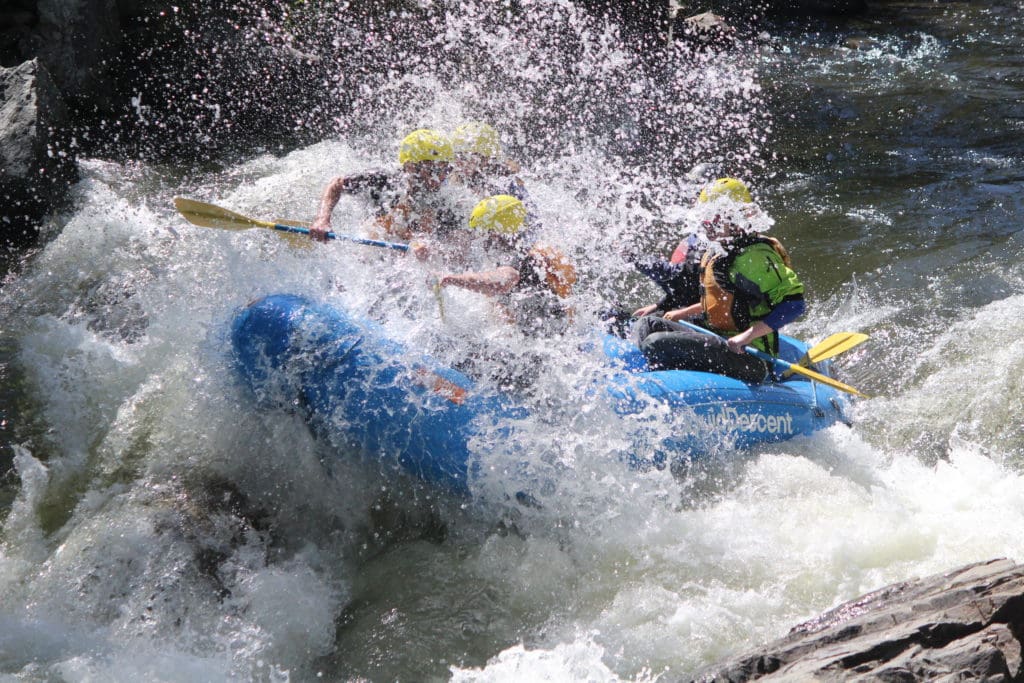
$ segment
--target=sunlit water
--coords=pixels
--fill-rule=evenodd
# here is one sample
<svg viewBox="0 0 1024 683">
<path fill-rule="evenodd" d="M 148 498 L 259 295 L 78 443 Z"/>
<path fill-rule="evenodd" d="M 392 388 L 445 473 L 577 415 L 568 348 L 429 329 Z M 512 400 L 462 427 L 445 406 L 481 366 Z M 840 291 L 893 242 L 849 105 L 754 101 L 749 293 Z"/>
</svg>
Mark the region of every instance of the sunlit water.
<svg viewBox="0 0 1024 683">
<path fill-rule="evenodd" d="M 477 60 L 424 62 L 411 78 L 375 84 L 342 135 L 280 157 L 264 156 L 186 181 L 162 169 L 87 161 L 65 228 L 5 284 L 0 304 L 5 388 L 4 521 L 0 551 L 0 672 L 30 680 L 645 680 L 681 678 L 780 635 L 803 619 L 884 584 L 994 557 L 1024 558 L 1021 308 L 1021 94 L 1024 89 L 1019 2 L 983 8 L 957 4 L 815 33 L 785 29 L 734 56 L 665 55 L 655 66 L 636 64 L 613 30 L 558 3 L 534 3 L 517 35 L 467 16 L 450 16 L 434 41 L 452 40 Z M 842 329 L 869 332 L 873 340 L 839 360 L 844 380 L 877 397 L 854 407 L 855 424 L 762 450 L 737 453 L 722 443 L 709 460 L 685 469 L 637 472 L 624 463 L 638 428 L 589 405 L 579 387 L 598 364 L 578 343 L 546 348 L 553 368 L 540 383 L 550 411 L 514 428 L 510 442 L 477 444 L 484 471 L 467 500 L 421 486 L 313 436 L 297 412 L 260 409 L 232 371 L 226 328 L 234 312 L 259 295 L 291 291 L 376 316 L 395 337 L 419 347 L 487 332 L 484 304 L 466 294 L 446 293 L 444 318 L 426 285 L 431 266 L 343 242 L 305 250 L 264 229 L 233 232 L 189 226 L 170 207 L 170 197 L 187 194 L 256 217 L 308 219 L 329 176 L 391 163 L 397 138 L 411 126 L 451 127 L 479 116 L 495 122 L 518 158 L 544 221 L 543 237 L 573 255 L 584 277 L 577 303 L 580 343 L 604 301 L 645 304 L 657 293 L 629 272 L 620 247 L 632 239 L 668 251 L 699 183 L 726 171 L 748 176 L 809 288 L 810 314 L 791 331 L 812 341 Z M 523 507 L 505 497 L 520 485 L 519 476 L 544 481 L 543 508 Z M 357 234 L 368 208 L 346 198 L 335 212 L 335 230 Z M 641 428 L 654 436 L 678 427 L 679 416 L 651 414 Z M 864 37 L 856 51 L 842 46 L 851 35 Z M 514 84 L 517 97 L 487 85 Z"/>
</svg>

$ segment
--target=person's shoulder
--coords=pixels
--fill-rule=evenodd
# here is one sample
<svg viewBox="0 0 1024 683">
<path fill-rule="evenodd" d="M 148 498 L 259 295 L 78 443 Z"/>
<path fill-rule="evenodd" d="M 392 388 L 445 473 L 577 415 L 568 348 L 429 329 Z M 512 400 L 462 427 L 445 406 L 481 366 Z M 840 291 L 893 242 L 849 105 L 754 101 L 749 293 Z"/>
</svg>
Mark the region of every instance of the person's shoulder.
<svg viewBox="0 0 1024 683">
<path fill-rule="evenodd" d="M 571 260 L 564 250 L 556 246 L 540 242 L 535 242 L 527 248 L 526 253 L 528 258 L 541 262 L 546 266 L 550 268 L 575 270 Z"/>
<path fill-rule="evenodd" d="M 774 241 L 763 238 L 758 238 L 747 245 L 740 251 L 739 258 L 748 257 L 752 257 L 759 258 L 763 256 L 774 257 L 778 258 L 779 254 Z"/>
<path fill-rule="evenodd" d="M 344 191 L 352 193 L 365 192 L 373 193 L 398 190 L 400 180 L 400 176 L 395 170 L 379 168 L 371 168 L 343 176 L 338 178 Z"/>
<path fill-rule="evenodd" d="M 570 295 L 574 286 L 578 280 L 578 274 L 574 264 L 565 252 L 559 247 L 538 242 L 530 246 L 529 251 L 530 259 L 544 274 L 544 279 L 552 288 L 558 296 L 564 298 Z"/>
<path fill-rule="evenodd" d="M 361 170 L 345 177 L 361 184 L 370 185 L 382 185 L 395 184 L 401 179 L 401 173 L 399 169 L 378 167 Z"/>
<path fill-rule="evenodd" d="M 763 236 L 759 238 L 758 246 L 760 247 L 759 253 L 764 254 L 764 258 L 771 260 L 774 263 L 782 264 L 789 268 L 792 268 L 791 258 L 788 251 L 777 238 Z"/>
<path fill-rule="evenodd" d="M 744 246 L 736 252 L 732 262 L 732 267 L 736 269 L 747 270 L 745 269 L 755 268 L 766 261 L 781 262 L 782 260 L 778 253 L 770 243 L 757 241 Z"/>
</svg>

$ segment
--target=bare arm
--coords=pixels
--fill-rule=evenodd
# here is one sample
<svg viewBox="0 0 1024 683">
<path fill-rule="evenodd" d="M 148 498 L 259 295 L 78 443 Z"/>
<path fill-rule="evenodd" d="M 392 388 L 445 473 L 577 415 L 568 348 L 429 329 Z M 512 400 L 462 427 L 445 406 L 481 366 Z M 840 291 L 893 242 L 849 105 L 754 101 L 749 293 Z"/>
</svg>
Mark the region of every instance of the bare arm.
<svg viewBox="0 0 1024 683">
<path fill-rule="evenodd" d="M 755 340 L 772 332 L 774 329 L 762 321 L 758 321 L 746 330 L 728 339 L 728 345 L 731 351 L 738 353 L 745 353 L 744 348 L 750 344 Z"/>
<path fill-rule="evenodd" d="M 703 309 L 701 303 L 698 302 L 684 308 L 668 311 L 664 316 L 665 319 L 673 321 L 683 320 L 697 317 L 701 314 Z"/>
<path fill-rule="evenodd" d="M 516 269 L 508 266 L 502 266 L 492 270 L 443 275 L 438 281 L 438 285 L 442 287 L 449 286 L 454 286 L 490 296 L 494 296 L 507 293 L 519 282 L 520 277 Z"/>
<path fill-rule="evenodd" d="M 332 179 L 324 189 L 318 211 L 310 226 L 310 236 L 315 240 L 323 242 L 327 240 L 326 234 L 330 229 L 331 215 L 341 196 L 346 187 L 346 179 L 340 176 Z"/>
<path fill-rule="evenodd" d="M 633 312 L 633 317 L 641 317 L 649 315 L 654 312 L 657 308 L 657 303 L 644 306 L 638 309 Z"/>
</svg>

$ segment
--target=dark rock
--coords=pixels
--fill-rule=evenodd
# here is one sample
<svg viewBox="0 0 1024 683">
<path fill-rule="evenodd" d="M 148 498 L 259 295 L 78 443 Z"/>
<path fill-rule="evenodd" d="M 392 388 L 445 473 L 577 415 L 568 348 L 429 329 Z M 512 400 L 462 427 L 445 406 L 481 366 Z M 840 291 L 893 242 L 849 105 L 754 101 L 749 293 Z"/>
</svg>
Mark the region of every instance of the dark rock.
<svg viewBox="0 0 1024 683">
<path fill-rule="evenodd" d="M 0 9 L 0 66 L 5 67 L 15 66 L 24 61 L 27 47 L 31 42 L 33 28 L 37 22 L 37 18 L 35 10 L 35 2 L 31 0 L 11 0 Z"/>
<path fill-rule="evenodd" d="M 75 177 L 74 161 L 67 152 L 60 133 L 66 123 L 66 108 L 47 72 L 36 59 L 11 69 L 0 69 L 0 245 L 23 245 L 31 242 L 37 235 L 39 219 L 66 197 L 68 187 Z"/>
<path fill-rule="evenodd" d="M 774 13 L 781 14 L 817 16 L 851 15 L 863 13 L 867 8 L 867 2 L 863 0 L 792 0 L 788 2 L 776 2 L 771 4 L 771 9 Z"/>
<path fill-rule="evenodd" d="M 786 637 L 718 666 L 696 679 L 701 681 L 802 680 L 887 681 L 951 680 L 1016 681 L 1023 680 L 1021 639 L 1024 635 L 1024 567 L 1006 559 L 969 565 L 947 573 L 892 585 L 844 604 L 812 620 L 794 627 Z"/>
<path fill-rule="evenodd" d="M 117 0 L 16 0 L 0 12 L 0 63 L 9 67 L 0 73 L 0 247 L 29 245 L 37 238 L 43 218 L 61 208 L 76 177 L 72 126 L 75 110 L 111 109 L 114 92 L 106 84 L 108 66 L 120 50 L 121 34 Z"/>
<path fill-rule="evenodd" d="M 824 16 L 845 16 L 863 13 L 867 8 L 867 0 L 736 0 L 729 4 L 732 19 L 732 12 L 740 15 L 755 14 L 763 17 Z"/>
<path fill-rule="evenodd" d="M 116 0 L 37 0 L 38 24 L 35 30 L 37 49 L 34 54 L 45 66 L 57 87 L 68 100 L 88 95 L 92 99 L 102 99 L 105 90 L 99 86 L 104 82 L 105 66 L 119 52 L 121 40 L 121 28 Z"/>
<path fill-rule="evenodd" d="M 670 37 L 687 42 L 698 47 L 710 47 L 720 49 L 726 49 L 734 46 L 737 36 L 737 32 L 735 28 L 726 22 L 725 18 L 711 12 L 690 16 L 672 24 Z"/>
<path fill-rule="evenodd" d="M 264 3 L 242 2 L 226 6 L 213 2 L 201 2 L 165 10 L 144 9 L 143 14 L 124 21 L 125 39 L 112 75 L 112 90 L 119 94 L 117 107 L 90 120 L 83 115 L 77 123 L 87 127 L 97 155 L 161 161 L 210 161 L 251 155 L 253 149 L 286 148 L 319 140 L 333 130 L 340 107 L 334 99 L 334 84 L 346 60 L 331 54 L 332 38 L 304 41 L 292 36 L 285 5 L 269 7 Z"/>
<path fill-rule="evenodd" d="M 850 36 L 843 43 L 843 47 L 853 50 L 859 50 L 866 51 L 880 48 L 880 44 L 878 40 L 868 36 Z"/>
</svg>

